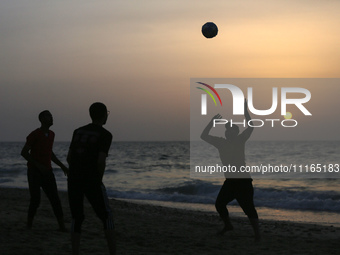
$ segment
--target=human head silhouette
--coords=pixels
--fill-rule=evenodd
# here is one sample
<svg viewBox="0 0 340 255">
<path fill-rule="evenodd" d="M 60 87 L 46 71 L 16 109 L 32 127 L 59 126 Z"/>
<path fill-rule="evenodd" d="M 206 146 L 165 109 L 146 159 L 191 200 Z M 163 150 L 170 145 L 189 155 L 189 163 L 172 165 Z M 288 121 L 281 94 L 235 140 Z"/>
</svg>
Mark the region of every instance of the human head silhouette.
<svg viewBox="0 0 340 255">
<path fill-rule="evenodd" d="M 93 123 L 103 124 L 102 125 L 106 124 L 108 113 L 106 106 L 103 103 L 97 102 L 91 105 L 89 109 L 90 116 L 92 120 Z"/>
<path fill-rule="evenodd" d="M 225 136 L 227 139 L 231 139 L 237 136 L 238 136 L 239 132 L 239 128 L 238 126 L 234 124 L 232 125 L 229 123 L 228 122 L 225 126 L 226 130 L 225 131 Z"/>
<path fill-rule="evenodd" d="M 38 117 L 40 122 L 41 122 L 41 125 L 44 126 L 49 127 L 53 125 L 53 117 L 51 113 L 47 110 L 45 110 L 41 112 Z"/>
</svg>

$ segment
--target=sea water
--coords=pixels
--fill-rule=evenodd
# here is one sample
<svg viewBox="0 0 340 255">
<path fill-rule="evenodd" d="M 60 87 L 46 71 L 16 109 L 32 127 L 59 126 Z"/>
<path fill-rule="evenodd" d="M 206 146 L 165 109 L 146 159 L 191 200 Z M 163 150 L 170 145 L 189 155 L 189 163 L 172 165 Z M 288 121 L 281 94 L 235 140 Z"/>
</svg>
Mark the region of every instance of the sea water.
<svg viewBox="0 0 340 255">
<path fill-rule="evenodd" d="M 190 173 L 190 142 L 113 142 L 110 150 L 103 182 L 106 186 L 109 197 L 119 199 L 128 199 L 133 201 L 187 209 L 200 210 L 214 212 L 214 202 L 224 180 L 220 178 L 191 178 Z M 284 220 L 340 226 L 340 178 L 281 178 L 269 179 L 253 178 L 254 190 L 254 201 L 261 219 Z M 299 161 L 307 164 L 321 162 L 340 163 L 340 141 L 310 142 L 298 142 L 294 141 L 272 142 L 248 141 L 246 150 L 247 164 L 259 164 L 259 162 L 269 162 L 274 163 Z M 0 187 L 28 188 L 26 172 L 26 162 L 20 155 L 24 142 L 0 142 Z M 55 142 L 53 150 L 59 159 L 66 164 L 66 158 L 69 146 L 69 142 Z M 67 191 L 67 179 L 57 165 L 53 165 L 59 190 Z M 237 206 L 237 202 L 233 201 L 229 206 L 231 215 L 244 216 L 242 210 Z"/>
</svg>

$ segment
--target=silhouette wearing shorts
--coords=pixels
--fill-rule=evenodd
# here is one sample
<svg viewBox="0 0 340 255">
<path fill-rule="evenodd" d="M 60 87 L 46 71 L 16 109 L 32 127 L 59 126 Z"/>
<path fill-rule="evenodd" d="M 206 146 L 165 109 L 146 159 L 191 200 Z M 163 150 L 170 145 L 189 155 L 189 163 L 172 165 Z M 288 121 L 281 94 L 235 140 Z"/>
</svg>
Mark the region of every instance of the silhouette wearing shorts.
<svg viewBox="0 0 340 255">
<path fill-rule="evenodd" d="M 67 159 L 70 170 L 68 177 L 68 191 L 69 201 L 72 217 L 71 237 L 72 245 L 72 250 L 74 255 L 79 254 L 81 226 L 84 219 L 84 214 L 83 201 L 85 196 L 92 206 L 96 214 L 103 223 L 104 231 L 109 249 L 110 255 L 115 254 L 115 250 L 114 223 L 105 187 L 102 181 L 106 164 L 106 160 L 112 141 L 112 137 L 111 133 L 101 126 L 107 123 L 108 113 L 106 106 L 101 103 L 93 103 L 89 109 L 92 123 L 79 128 L 74 131 Z"/>
<path fill-rule="evenodd" d="M 258 215 L 254 205 L 253 198 L 254 191 L 253 189 L 252 180 L 249 173 L 236 172 L 234 173 L 225 173 L 226 178 L 222 187 L 221 188 L 216 200 L 215 205 L 216 209 L 224 223 L 224 227 L 218 234 L 223 234 L 227 231 L 233 230 L 233 227 L 230 221 L 227 206 L 228 203 L 235 199 L 237 200 L 240 206 L 249 219 L 255 234 L 255 241 L 259 241 L 260 239 Z M 218 149 L 220 158 L 224 166 L 231 166 L 238 170 L 239 170 L 241 166 L 245 166 L 245 144 L 251 135 L 254 128 L 249 126 L 239 135 L 239 129 L 237 125 L 226 124 L 225 138 L 212 136 L 208 134 L 213 126 L 213 120 L 223 118 L 218 114 L 213 117 L 204 130 L 201 135 L 201 139 L 217 148 Z M 248 110 L 247 102 L 245 99 L 244 107 L 244 113 L 247 123 L 251 119 Z"/>
</svg>

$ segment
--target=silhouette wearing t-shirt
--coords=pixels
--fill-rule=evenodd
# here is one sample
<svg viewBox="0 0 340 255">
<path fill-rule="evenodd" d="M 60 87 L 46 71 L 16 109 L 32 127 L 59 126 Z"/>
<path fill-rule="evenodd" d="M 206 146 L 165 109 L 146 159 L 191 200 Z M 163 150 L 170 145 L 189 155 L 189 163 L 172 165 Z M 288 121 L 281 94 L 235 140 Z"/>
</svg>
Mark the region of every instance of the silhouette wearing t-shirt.
<svg viewBox="0 0 340 255">
<path fill-rule="evenodd" d="M 89 111 L 92 122 L 75 130 L 72 139 L 67 159 L 70 169 L 68 177 L 68 193 L 69 201 L 72 217 L 71 238 L 73 255 L 78 255 L 80 251 L 80 243 L 81 229 L 84 218 L 84 210 L 83 206 L 84 200 L 85 196 L 92 206 L 96 214 L 103 223 L 103 227 L 109 250 L 110 255 L 116 254 L 116 244 L 113 217 L 105 187 L 102 181 L 106 165 L 106 161 L 112 141 L 112 134 L 102 126 L 106 124 L 108 113 L 106 106 L 102 103 L 97 102 L 91 105 Z"/>
<path fill-rule="evenodd" d="M 57 189 L 55 177 L 52 170 L 51 161 L 58 165 L 64 172 L 66 176 L 68 172 L 67 168 L 55 155 L 52 149 L 55 135 L 53 131 L 49 129 L 53 124 L 53 119 L 52 114 L 46 110 L 39 114 L 39 120 L 41 123 L 41 127 L 31 132 L 27 137 L 26 142 L 21 152 L 21 154 L 27 161 L 28 172 L 27 173 L 30 195 L 30 203 L 28 212 L 27 225 L 28 230 L 32 228 L 33 220 L 40 203 L 40 188 L 42 188 L 51 203 L 54 213 L 58 221 L 59 227 L 61 231 L 66 231 L 63 218 L 63 212 Z"/>
</svg>

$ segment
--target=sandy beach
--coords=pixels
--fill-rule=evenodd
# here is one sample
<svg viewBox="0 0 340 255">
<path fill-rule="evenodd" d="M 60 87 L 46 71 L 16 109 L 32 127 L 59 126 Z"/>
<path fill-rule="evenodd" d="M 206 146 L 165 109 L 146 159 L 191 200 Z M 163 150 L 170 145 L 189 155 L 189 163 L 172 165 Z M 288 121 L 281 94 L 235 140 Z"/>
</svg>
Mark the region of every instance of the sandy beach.
<svg viewBox="0 0 340 255">
<path fill-rule="evenodd" d="M 117 254 L 339 254 L 340 229 L 335 227 L 292 223 L 288 222 L 261 221 L 262 242 L 254 244 L 251 226 L 245 218 L 234 218 L 233 222 L 235 230 L 227 233 L 223 236 L 217 236 L 216 232 L 221 228 L 222 224 L 217 214 L 169 208 L 134 203 L 116 200 L 110 200 L 111 206 L 114 212 L 117 238 Z M 29 190 L 0 188 L 1 207 L 0 245 L 2 255 L 33 254 L 55 255 L 71 254 L 71 249 L 69 233 L 65 233 L 57 231 L 57 224 L 49 203 L 44 194 L 32 230 L 26 230 L 26 215 L 29 199 Z M 91 207 L 86 200 L 85 207 L 85 214 L 81 243 L 81 254 L 108 254 L 101 223 L 96 217 Z M 66 192 L 60 192 L 67 227 L 70 226 L 71 219 Z"/>
</svg>

